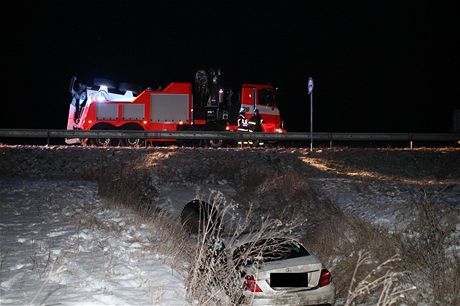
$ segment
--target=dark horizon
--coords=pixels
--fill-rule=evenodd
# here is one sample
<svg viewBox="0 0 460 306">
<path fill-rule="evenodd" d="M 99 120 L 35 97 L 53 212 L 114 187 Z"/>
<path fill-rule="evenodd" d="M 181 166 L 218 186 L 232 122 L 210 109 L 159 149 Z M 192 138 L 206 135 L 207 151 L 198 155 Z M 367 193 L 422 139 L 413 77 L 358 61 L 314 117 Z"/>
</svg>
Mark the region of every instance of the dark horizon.
<svg viewBox="0 0 460 306">
<path fill-rule="evenodd" d="M 224 81 L 234 89 L 245 83 L 270 83 L 278 87 L 281 113 L 289 131 L 309 131 L 309 98 L 307 94 L 307 78 L 314 78 L 314 131 L 323 132 L 451 132 L 453 125 L 453 109 L 460 109 L 459 80 L 459 30 L 456 3 L 441 4 L 430 1 L 394 5 L 387 3 L 341 3 L 328 5 L 314 2 L 302 3 L 253 3 L 221 2 L 210 5 L 178 2 L 150 3 L 131 1 L 50 1 L 23 5 L 14 4 L 10 12 L 15 22 L 3 25 L 6 33 L 4 38 L 7 100 L 1 113 L 0 128 L 50 128 L 65 129 L 70 98 L 68 84 L 73 74 L 86 83 L 99 77 L 149 86 L 164 86 L 173 81 L 193 82 L 196 70 L 214 67 L 222 69 Z"/>
</svg>

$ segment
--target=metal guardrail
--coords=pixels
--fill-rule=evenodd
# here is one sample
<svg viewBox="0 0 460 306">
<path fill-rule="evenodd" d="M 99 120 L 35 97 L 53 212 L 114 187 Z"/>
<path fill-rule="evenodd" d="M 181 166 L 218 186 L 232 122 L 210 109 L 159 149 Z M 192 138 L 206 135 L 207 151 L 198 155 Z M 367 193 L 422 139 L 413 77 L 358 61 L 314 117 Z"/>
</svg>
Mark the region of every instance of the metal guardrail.
<svg viewBox="0 0 460 306">
<path fill-rule="evenodd" d="M 44 138 L 48 139 L 48 144 L 50 138 L 130 138 L 153 139 L 168 139 L 209 140 L 213 139 L 234 140 L 257 140 L 292 141 L 310 141 L 310 133 L 296 132 L 291 132 L 282 134 L 278 133 L 266 133 L 256 132 L 252 133 L 220 131 L 158 131 L 154 132 L 150 131 L 118 130 L 94 130 L 90 131 L 76 130 L 44 129 L 0 129 L 0 137 L 11 138 Z M 415 141 L 446 142 L 453 142 L 458 143 L 460 140 L 460 133 L 336 133 L 316 132 L 312 134 L 314 141 L 329 141 L 332 146 L 332 141 L 406 141 L 411 143 Z"/>
</svg>

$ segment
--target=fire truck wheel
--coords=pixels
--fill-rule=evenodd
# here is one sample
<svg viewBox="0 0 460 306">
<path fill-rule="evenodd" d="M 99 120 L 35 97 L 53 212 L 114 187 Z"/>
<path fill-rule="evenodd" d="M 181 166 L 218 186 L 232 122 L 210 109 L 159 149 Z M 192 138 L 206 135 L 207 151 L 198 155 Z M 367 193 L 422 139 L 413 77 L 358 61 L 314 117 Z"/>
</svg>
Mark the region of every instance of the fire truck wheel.
<svg viewBox="0 0 460 306">
<path fill-rule="evenodd" d="M 109 138 L 97 138 L 93 139 L 90 139 L 90 142 L 92 145 L 106 147 L 111 145 L 111 139 Z"/>
<path fill-rule="evenodd" d="M 144 140 L 139 138 L 128 138 L 123 140 L 123 145 L 131 147 L 135 147 L 142 146 L 144 144 Z"/>
<path fill-rule="evenodd" d="M 210 140 L 209 141 L 209 145 L 214 148 L 217 148 L 222 146 L 223 144 L 223 140 L 221 139 L 212 139 Z"/>
</svg>

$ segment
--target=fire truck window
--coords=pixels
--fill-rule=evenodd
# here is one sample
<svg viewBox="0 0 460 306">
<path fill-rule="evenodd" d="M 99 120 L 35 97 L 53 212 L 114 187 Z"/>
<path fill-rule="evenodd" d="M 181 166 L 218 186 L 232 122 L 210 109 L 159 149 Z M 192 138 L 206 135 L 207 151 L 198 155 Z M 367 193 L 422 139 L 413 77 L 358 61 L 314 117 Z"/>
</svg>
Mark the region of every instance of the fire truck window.
<svg viewBox="0 0 460 306">
<path fill-rule="evenodd" d="M 258 104 L 263 105 L 270 106 L 274 106 L 275 104 L 274 95 L 272 91 L 273 90 L 261 89 L 259 91 L 259 99 Z"/>
</svg>

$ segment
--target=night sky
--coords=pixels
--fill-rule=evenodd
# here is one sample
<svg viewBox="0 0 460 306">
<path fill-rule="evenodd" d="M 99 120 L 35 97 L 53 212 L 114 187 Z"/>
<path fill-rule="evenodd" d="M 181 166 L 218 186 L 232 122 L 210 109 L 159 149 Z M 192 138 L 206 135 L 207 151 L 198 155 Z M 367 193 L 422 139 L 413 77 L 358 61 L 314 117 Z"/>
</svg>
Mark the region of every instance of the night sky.
<svg viewBox="0 0 460 306">
<path fill-rule="evenodd" d="M 201 1 L 83 1 L 15 1 L 12 8 L 3 11 L 9 18 L 2 19 L 3 53 L 3 91 L 7 93 L 1 104 L 0 128 L 42 128 L 65 129 L 69 102 L 68 84 L 72 75 L 89 84 L 95 78 L 105 78 L 155 87 L 177 81 L 193 82 L 196 70 L 214 67 L 222 69 L 225 83 L 236 91 L 242 83 L 271 83 L 279 88 L 279 105 L 288 131 L 309 131 L 309 101 L 306 84 L 309 76 L 314 78 L 314 131 L 331 132 L 451 132 L 453 109 L 460 109 L 460 32 L 460 15 L 456 1 L 315 1 L 240 2 L 236 1 L 215 1 L 211 4 Z"/>
</svg>

